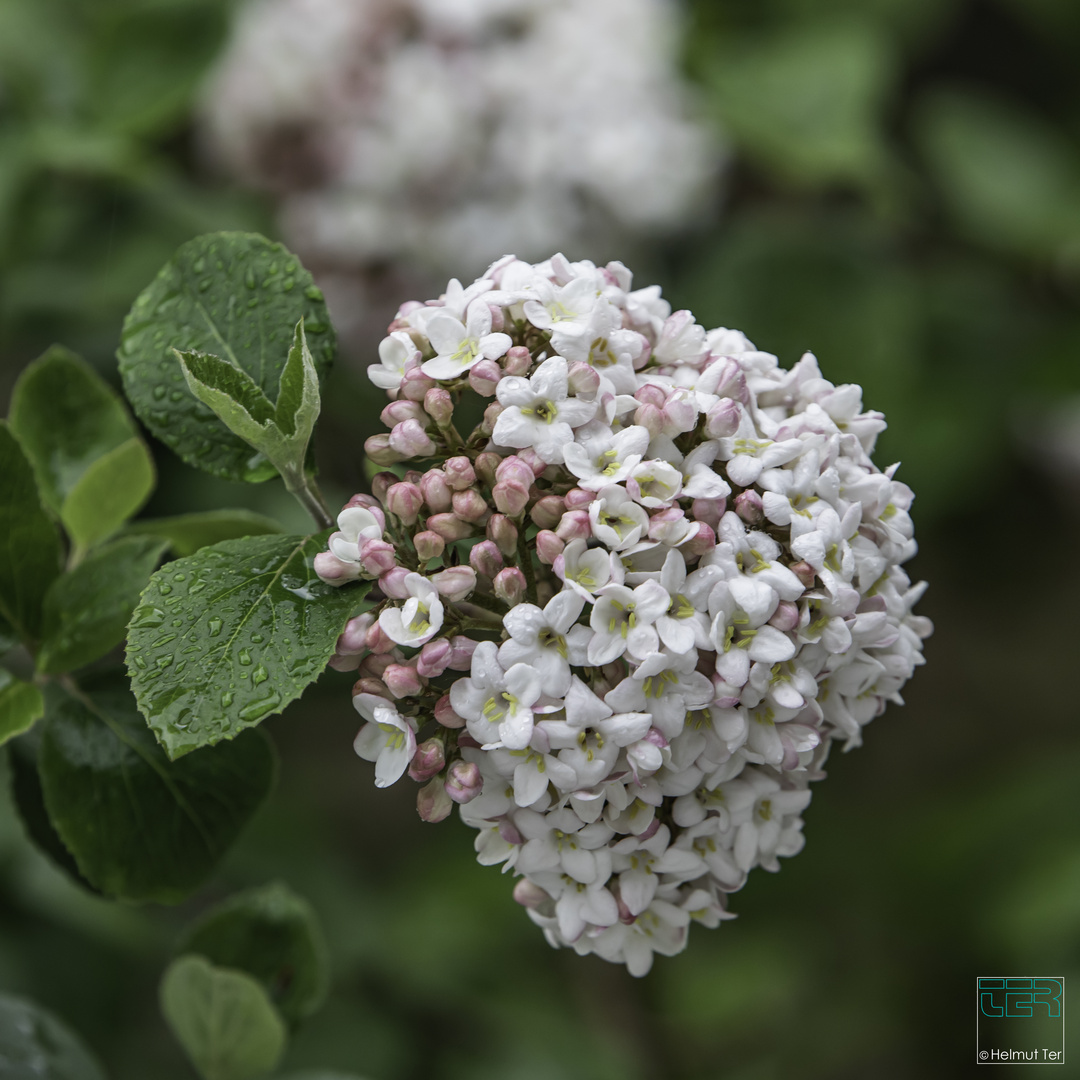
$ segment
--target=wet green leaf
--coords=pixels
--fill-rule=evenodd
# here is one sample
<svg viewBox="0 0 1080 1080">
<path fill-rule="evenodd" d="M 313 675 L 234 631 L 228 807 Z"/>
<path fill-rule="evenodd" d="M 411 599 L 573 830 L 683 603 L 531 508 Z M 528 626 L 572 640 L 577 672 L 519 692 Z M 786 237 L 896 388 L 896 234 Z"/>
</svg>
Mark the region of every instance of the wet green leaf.
<svg viewBox="0 0 1080 1080">
<path fill-rule="evenodd" d="M 179 557 L 187 556 L 202 548 L 225 540 L 251 536 L 282 533 L 282 527 L 271 518 L 246 510 L 218 510 L 180 515 L 157 519 L 145 519 L 131 523 L 125 529 L 126 534 L 148 534 L 162 537 L 168 541 L 174 553 Z"/>
<path fill-rule="evenodd" d="M 148 731 L 131 695 L 124 690 L 100 690 L 73 696 L 56 685 L 48 687 L 38 764 L 48 816 L 84 876 L 105 894 L 134 901 L 178 902 L 200 885 L 212 871 L 271 789 L 276 767 L 272 746 L 262 733 L 254 733 L 215 749 L 195 753 L 176 763 L 169 760 Z"/>
<path fill-rule="evenodd" d="M 334 356 L 334 336 L 322 295 L 294 255 L 257 234 L 215 232 L 184 244 L 136 301 L 125 322 L 119 358 L 125 389 L 136 411 L 152 432 L 190 464 L 227 479 L 264 480 L 276 475 L 273 466 L 235 434 L 190 392 L 174 350 L 212 354 L 248 374 L 268 401 L 276 397 L 297 322 L 303 317 L 317 375 L 324 377 Z"/>
<path fill-rule="evenodd" d="M 105 1075 L 81 1039 L 49 1012 L 27 999 L 5 994 L 0 997 L 0 1074 L 6 1080 L 105 1080 Z"/>
<path fill-rule="evenodd" d="M 54 581 L 46 595 L 43 640 L 36 662 L 40 671 L 50 673 L 71 671 L 103 656 L 123 640 L 126 626 L 152 573 L 168 546 L 168 541 L 151 536 L 124 538 L 92 552 L 83 562 Z"/>
<path fill-rule="evenodd" d="M 345 623 L 367 592 L 368 585 L 328 586 L 314 574 L 313 559 L 325 546 L 326 533 L 310 536 L 268 536 L 226 541 L 169 564 L 153 576 L 129 625 L 127 661 L 138 703 L 155 734 L 172 758 L 231 737 L 282 709 L 323 672 Z"/>
<path fill-rule="evenodd" d="M 201 956 L 182 956 L 169 966 L 162 980 L 160 994 L 162 1010 L 170 1027 L 204 1080 L 253 1080 L 273 1069 L 283 1053 L 287 1038 L 285 1026 L 260 984 L 243 972 L 215 967 Z"/>
<path fill-rule="evenodd" d="M 39 688 L 16 677 L 5 669 L 0 668 L 0 745 L 21 734 L 33 725 L 44 714 L 44 702 Z"/>
<path fill-rule="evenodd" d="M 253 976 L 262 984 L 276 1007 L 287 1021 L 296 1022 L 316 1011 L 324 1000 L 328 981 L 328 967 L 325 943 L 316 917 L 309 903 L 281 883 L 273 883 L 231 897 L 208 913 L 185 939 L 180 951 L 200 954 L 219 966 L 242 970 Z"/>
</svg>

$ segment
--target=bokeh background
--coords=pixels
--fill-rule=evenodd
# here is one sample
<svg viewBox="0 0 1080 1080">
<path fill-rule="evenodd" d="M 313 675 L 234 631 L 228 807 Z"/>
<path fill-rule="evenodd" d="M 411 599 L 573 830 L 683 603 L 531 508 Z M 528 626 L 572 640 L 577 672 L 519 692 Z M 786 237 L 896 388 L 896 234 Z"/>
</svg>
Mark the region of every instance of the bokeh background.
<svg viewBox="0 0 1080 1080">
<path fill-rule="evenodd" d="M 332 950 L 335 984 L 328 1004 L 293 1039 L 286 1066 L 345 1070 L 378 1080 L 656 1080 L 957 1077 L 973 1069 L 976 976 L 1062 973 L 1080 988 L 1080 260 L 1080 7 L 1075 0 L 686 0 L 679 60 L 702 120 L 726 149 L 727 167 L 708 202 L 680 229 L 629 241 L 639 285 L 657 280 L 676 307 L 689 306 L 703 324 L 736 326 L 788 366 L 810 347 L 832 381 L 857 381 L 891 423 L 876 454 L 914 488 L 920 550 L 911 572 L 932 582 L 921 608 L 938 626 L 905 699 L 870 727 L 863 749 L 835 756 L 807 814 L 807 849 L 774 876 L 758 869 L 730 905 L 741 917 L 713 932 L 694 927 L 688 949 L 639 982 L 599 960 L 551 951 L 511 898 L 509 880 L 474 863 L 468 829 L 419 822 L 406 789 L 375 792 L 370 767 L 353 756 L 349 677 L 333 672 L 269 727 L 283 758 L 280 786 L 209 887 L 179 909 L 121 907 L 84 894 L 28 844 L 9 806 L 0 811 L 0 989 L 34 996 L 82 1033 L 116 1080 L 190 1080 L 194 1076 L 156 1011 L 156 982 L 185 923 L 234 889 L 282 878 L 316 906 Z M 196 122 L 202 86 L 227 40 L 233 7 L 218 0 L 0 0 L 0 401 L 23 366 L 55 340 L 81 352 L 115 383 L 114 348 L 127 306 L 179 243 L 202 231 L 242 227 L 281 237 L 273 194 L 248 190 L 207 164 Z M 361 447 L 380 408 L 361 374 L 378 340 L 351 335 L 330 384 L 318 448 L 325 490 L 338 500 L 365 486 Z M 243 504 L 305 528 L 278 484 L 236 486 L 194 474 L 156 447 L 162 481 L 148 515 Z M 401 299 L 366 294 L 383 326 Z M 1075 1048 L 1080 1008 L 1066 1013 Z M 348 294 L 333 300 L 347 323 Z M 569 241 L 569 257 L 595 255 Z"/>
</svg>

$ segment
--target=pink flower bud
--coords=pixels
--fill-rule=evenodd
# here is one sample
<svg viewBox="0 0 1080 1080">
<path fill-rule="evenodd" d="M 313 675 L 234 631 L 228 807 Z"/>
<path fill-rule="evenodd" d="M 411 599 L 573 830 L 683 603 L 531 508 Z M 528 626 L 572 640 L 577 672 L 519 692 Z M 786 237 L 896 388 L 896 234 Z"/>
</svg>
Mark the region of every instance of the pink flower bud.
<svg viewBox="0 0 1080 1080">
<path fill-rule="evenodd" d="M 575 510 L 564 513 L 555 531 L 557 536 L 565 542 L 575 539 L 588 539 L 591 535 L 591 524 L 589 513 L 585 510 Z"/>
<path fill-rule="evenodd" d="M 495 395 L 498 383 L 503 375 L 503 371 L 495 361 L 484 359 L 475 364 L 468 372 L 468 381 L 472 390 L 482 397 L 491 397 Z"/>
<path fill-rule="evenodd" d="M 592 502 L 596 500 L 597 496 L 596 492 L 590 491 L 580 488 L 573 488 L 563 496 L 566 510 L 587 510 Z"/>
<path fill-rule="evenodd" d="M 472 487 L 476 481 L 476 473 L 468 457 L 462 456 L 456 456 L 448 459 L 443 466 L 443 471 L 448 485 L 455 491 L 461 491 Z"/>
<path fill-rule="evenodd" d="M 469 562 L 476 572 L 489 578 L 493 578 L 502 569 L 504 564 L 502 555 L 496 545 L 491 540 L 485 540 L 473 546 L 469 554 Z"/>
<path fill-rule="evenodd" d="M 404 482 L 399 482 L 391 487 L 387 492 L 386 503 L 387 509 L 406 525 L 411 525 L 415 523 L 425 500 L 418 485 Z"/>
<path fill-rule="evenodd" d="M 475 589 L 477 578 L 476 571 L 470 566 L 453 566 L 440 571 L 433 575 L 430 580 L 441 595 L 452 601 L 462 601 Z"/>
<path fill-rule="evenodd" d="M 395 650 L 395 644 L 385 633 L 377 621 L 369 630 L 366 639 L 367 646 L 373 654 L 380 655 L 387 654 Z M 381 675 L 382 671 L 380 669 L 377 673 Z"/>
<path fill-rule="evenodd" d="M 356 670 L 360 664 L 361 658 L 359 654 L 346 654 L 336 653 L 329 658 L 328 665 L 332 669 L 343 672 Z"/>
<path fill-rule="evenodd" d="M 497 333 L 503 332 L 505 325 L 505 319 L 504 310 L 499 304 L 488 303 L 488 308 L 491 313 L 491 328 L 492 332 Z"/>
<path fill-rule="evenodd" d="M 473 534 L 475 530 L 473 524 L 463 520 L 452 513 L 441 513 L 430 516 L 426 522 L 427 529 L 434 532 L 443 537 L 445 541 L 452 541 L 462 539 Z"/>
<path fill-rule="evenodd" d="M 483 782 L 479 767 L 474 763 L 458 760 L 451 765 L 448 771 L 445 784 L 445 788 L 448 795 L 453 801 L 462 804 L 470 802 L 482 792 Z"/>
<path fill-rule="evenodd" d="M 347 509 L 356 507 L 360 507 L 371 510 L 373 514 L 379 522 L 381 528 L 385 529 L 385 521 L 382 509 L 377 499 L 371 495 L 364 493 L 359 493 L 353 495 L 342 509 Z"/>
<path fill-rule="evenodd" d="M 450 642 L 445 638 L 438 638 L 425 643 L 417 659 L 417 673 L 424 678 L 436 678 L 446 670 L 451 655 L 452 649 Z"/>
<path fill-rule="evenodd" d="M 496 472 L 503 459 L 499 454 L 488 451 L 478 455 L 474 464 L 475 470 L 480 479 L 490 487 L 496 483 Z"/>
<path fill-rule="evenodd" d="M 570 366 L 568 374 L 568 383 L 571 393 L 578 396 L 592 396 L 599 390 L 600 382 L 600 375 L 592 366 L 587 363 L 579 361 Z"/>
<path fill-rule="evenodd" d="M 379 587 L 386 597 L 393 599 L 407 599 L 410 594 L 405 584 L 405 580 L 410 572 L 408 568 L 401 566 L 395 566 L 379 576 Z"/>
<path fill-rule="evenodd" d="M 389 543 L 380 539 L 361 540 L 359 553 L 361 565 L 366 573 L 373 577 L 380 576 L 396 565 L 396 555 L 395 548 Z"/>
<path fill-rule="evenodd" d="M 437 823 L 448 817 L 454 804 L 446 793 L 443 782 L 439 777 L 435 777 L 418 792 L 417 799 L 417 811 L 422 820 L 432 823 Z"/>
<path fill-rule="evenodd" d="M 444 388 L 436 386 L 426 392 L 423 400 L 424 410 L 435 422 L 441 429 L 449 425 L 453 418 L 454 404 L 450 393 Z"/>
<path fill-rule="evenodd" d="M 416 749 L 408 769 L 408 776 L 416 782 L 424 783 L 441 772 L 445 764 L 445 751 L 443 741 L 437 737 L 433 737 L 417 745 Z"/>
<path fill-rule="evenodd" d="M 535 480 L 535 475 L 530 464 L 517 455 L 511 455 L 501 460 L 495 471 L 495 478 L 497 482 L 514 482 L 528 490 Z"/>
<path fill-rule="evenodd" d="M 552 899 L 548 893 L 529 879 L 522 876 L 515 884 L 512 895 L 514 900 L 525 908 L 534 909 L 543 903 Z"/>
<path fill-rule="evenodd" d="M 390 435 L 384 433 L 371 436 L 365 441 L 364 450 L 367 457 L 374 463 L 381 466 L 391 465 L 403 460 L 403 455 L 390 446 Z"/>
<path fill-rule="evenodd" d="M 517 451 L 517 459 L 525 463 L 531 470 L 534 479 L 542 475 L 549 466 L 547 462 L 543 460 L 533 448 L 527 447 Z"/>
<path fill-rule="evenodd" d="M 816 571 L 812 565 L 805 561 L 800 561 L 790 565 L 789 568 L 795 575 L 807 590 L 813 586 L 816 576 Z"/>
<path fill-rule="evenodd" d="M 798 626 L 800 615 L 799 607 L 794 603 L 789 601 L 780 601 L 774 614 L 768 621 L 770 625 L 783 632 L 789 632 Z"/>
<path fill-rule="evenodd" d="M 398 699 L 415 696 L 421 693 L 424 685 L 414 665 L 390 664 L 383 672 L 383 679 L 392 696 Z"/>
<path fill-rule="evenodd" d="M 498 821 L 498 831 L 501 837 L 507 842 L 512 844 L 519 845 L 524 843 L 524 839 L 512 821 L 505 817 Z M 460 739 L 458 744 L 461 745 Z"/>
<path fill-rule="evenodd" d="M 528 373 L 533 363 L 532 355 L 525 346 L 512 346 L 502 359 L 502 365 L 505 372 L 510 375 L 522 376 Z"/>
<path fill-rule="evenodd" d="M 413 401 L 422 402 L 428 390 L 436 385 L 435 381 L 423 374 L 418 366 L 406 372 L 399 390 L 400 397 Z"/>
<path fill-rule="evenodd" d="M 472 657 L 479 642 L 462 635 L 456 635 L 450 639 L 451 651 L 447 666 L 452 670 L 461 671 L 468 671 L 471 667 Z"/>
<path fill-rule="evenodd" d="M 549 566 L 553 564 L 557 556 L 561 554 L 565 545 L 563 540 L 554 532 L 549 530 L 543 530 L 538 533 L 535 541 L 537 556 L 540 562 Z"/>
<path fill-rule="evenodd" d="M 371 694 L 385 698 L 390 701 L 389 691 L 381 679 L 369 676 L 358 679 L 352 689 L 352 696 L 355 697 L 363 693 Z"/>
<path fill-rule="evenodd" d="M 389 692 L 382 681 L 382 676 L 387 667 L 397 662 L 402 658 L 396 653 L 392 652 L 369 653 L 363 660 L 360 666 L 359 673 L 364 678 L 377 680 L 383 688 L 383 696 L 390 697 Z M 373 633 L 369 635 L 369 641 L 378 635 Z M 354 689 L 354 695 L 360 691 Z M 377 622 L 372 630 L 377 629 Z"/>
<path fill-rule="evenodd" d="M 500 513 L 513 517 L 519 516 L 525 509 L 529 500 L 529 489 L 514 481 L 507 480 L 496 483 L 492 493 L 495 504 Z"/>
<path fill-rule="evenodd" d="M 486 407 L 480 429 L 485 436 L 490 437 L 493 432 L 496 423 L 503 410 L 503 406 L 496 402 Z"/>
<path fill-rule="evenodd" d="M 359 578 L 361 569 L 358 564 L 342 560 L 329 552 L 320 552 L 314 557 L 313 568 L 320 579 L 331 585 L 341 585 Z"/>
<path fill-rule="evenodd" d="M 673 394 L 663 408 L 664 427 L 669 433 L 676 432 L 681 433 L 693 430 L 697 423 L 698 412 L 696 407 L 687 397 Z"/>
<path fill-rule="evenodd" d="M 434 441 L 429 437 L 422 424 L 416 420 L 406 420 L 395 426 L 389 437 L 389 447 L 404 458 L 419 457 L 430 457 L 436 453 L 437 447 Z"/>
<path fill-rule="evenodd" d="M 452 498 L 452 507 L 455 514 L 464 520 L 472 522 L 483 522 L 491 512 L 490 508 L 480 493 L 475 489 L 454 492 Z"/>
<path fill-rule="evenodd" d="M 633 396 L 640 404 L 650 404 L 662 409 L 665 404 L 667 399 L 667 395 L 664 388 L 654 383 L 647 383 L 637 389 Z"/>
<path fill-rule="evenodd" d="M 710 526 L 703 522 L 696 522 L 696 530 L 686 542 L 681 545 L 680 549 L 689 560 L 705 554 L 716 546 L 716 534 Z"/>
<path fill-rule="evenodd" d="M 371 483 L 373 496 L 384 506 L 386 495 L 390 487 L 399 482 L 399 477 L 395 474 L 391 472 L 378 472 L 373 478 Z"/>
<path fill-rule="evenodd" d="M 444 513 L 450 511 L 452 504 L 452 492 L 446 480 L 445 474 L 440 469 L 432 469 L 422 475 L 418 485 L 420 489 L 426 504 L 433 513 Z"/>
<path fill-rule="evenodd" d="M 343 655 L 357 655 L 367 650 L 366 637 L 368 631 L 375 621 L 375 617 L 371 612 L 367 612 L 350 619 L 347 623 L 335 646 L 336 653 Z"/>
<path fill-rule="evenodd" d="M 722 398 L 707 413 L 705 425 L 705 433 L 708 438 L 713 439 L 731 437 L 738 429 L 740 421 L 740 413 L 737 403 L 730 398 Z"/>
<path fill-rule="evenodd" d="M 692 501 L 691 512 L 692 516 L 697 520 L 705 523 L 715 530 L 718 526 L 726 508 L 726 499 L 704 498 L 699 498 Z"/>
<path fill-rule="evenodd" d="M 654 439 L 662 432 L 664 425 L 664 418 L 662 410 L 655 405 L 648 403 L 638 407 L 634 415 L 634 424 L 645 428 Z"/>
<path fill-rule="evenodd" d="M 413 540 L 419 559 L 424 562 L 441 557 L 445 549 L 445 540 L 439 534 L 426 530 L 414 535 Z"/>
<path fill-rule="evenodd" d="M 416 402 L 405 400 L 397 400 L 386 406 L 382 411 L 380 418 L 385 425 L 391 428 L 408 419 L 413 419 L 424 424 L 428 423 L 429 418 L 422 407 Z"/>
<path fill-rule="evenodd" d="M 539 528 L 548 530 L 553 529 L 557 526 L 565 510 L 565 503 L 563 499 L 553 494 L 540 498 L 530 511 L 530 516 L 532 520 Z"/>
<path fill-rule="evenodd" d="M 493 590 L 496 596 L 510 606 L 516 605 L 524 597 L 526 589 L 526 579 L 521 570 L 515 567 L 508 567 L 499 572 L 493 580 Z"/>
<path fill-rule="evenodd" d="M 494 514 L 487 523 L 486 532 L 488 538 L 493 541 L 501 553 L 506 556 L 514 555 L 518 541 L 518 530 L 512 521 L 503 514 Z"/>
<path fill-rule="evenodd" d="M 683 511 L 677 507 L 670 507 L 653 515 L 649 520 L 648 535 L 650 539 L 672 544 L 678 544 L 685 540 L 688 532 L 686 519 Z"/>
<path fill-rule="evenodd" d="M 453 709 L 450 703 L 449 694 L 444 694 L 437 702 L 434 709 L 435 720 L 447 728 L 456 729 L 463 728 L 466 722 L 464 718 L 460 717 Z"/>
<path fill-rule="evenodd" d="M 763 503 L 760 495 L 755 490 L 746 490 L 737 495 L 734 501 L 734 507 L 737 514 L 747 524 L 755 525 L 759 524 L 764 520 Z"/>
</svg>

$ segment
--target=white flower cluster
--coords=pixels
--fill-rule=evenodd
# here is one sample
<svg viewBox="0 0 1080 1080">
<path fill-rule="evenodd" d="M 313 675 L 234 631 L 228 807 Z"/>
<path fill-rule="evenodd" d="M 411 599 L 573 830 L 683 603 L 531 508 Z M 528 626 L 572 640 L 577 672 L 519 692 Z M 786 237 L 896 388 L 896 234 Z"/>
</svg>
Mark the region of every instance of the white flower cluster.
<svg viewBox="0 0 1080 1080">
<path fill-rule="evenodd" d="M 392 399 L 382 415 L 391 431 L 368 439 L 367 452 L 379 465 L 425 458 L 428 468 L 376 475 L 372 496 L 355 496 L 315 568 L 329 582 L 377 578 L 378 607 L 352 621 L 340 640 L 334 666 L 359 669 L 354 702 L 367 721 L 355 749 L 376 764 L 376 783 L 389 784 L 406 772 L 421 783 L 420 815 L 438 821 L 458 802 L 482 863 L 501 863 L 520 878 L 514 893 L 551 942 L 620 962 L 640 976 L 655 954 L 682 950 L 691 920 L 713 927 L 726 916 L 725 899 L 756 865 L 771 870 L 802 847 L 802 815 L 832 739 L 857 746 L 863 726 L 893 701 L 917 665 L 931 624 L 911 611 L 924 586 L 912 586 L 900 565 L 914 553 L 910 490 L 870 461 L 883 416 L 862 410 L 860 387 L 827 382 L 808 353 L 789 372 L 735 330 L 702 328 L 688 311 L 672 312 L 656 286 L 634 290 L 626 267 L 554 258 L 535 266 L 507 256 L 465 289 L 454 280 L 439 301 L 403 304 L 370 374 Z M 476 395 L 494 399 L 469 435 L 455 425 Z"/>
<path fill-rule="evenodd" d="M 595 243 L 684 224 L 697 209 L 720 164 L 719 149 L 706 129 L 691 119 L 677 70 L 677 5 L 668 0 L 379 0 L 254 0 L 242 12 L 231 44 L 206 89 L 206 135 L 213 154 L 239 179 L 280 194 L 284 237 L 310 262 L 346 270 L 365 263 L 409 261 L 422 267 L 480 266 L 503 250 L 542 253 L 571 242 Z"/>
</svg>

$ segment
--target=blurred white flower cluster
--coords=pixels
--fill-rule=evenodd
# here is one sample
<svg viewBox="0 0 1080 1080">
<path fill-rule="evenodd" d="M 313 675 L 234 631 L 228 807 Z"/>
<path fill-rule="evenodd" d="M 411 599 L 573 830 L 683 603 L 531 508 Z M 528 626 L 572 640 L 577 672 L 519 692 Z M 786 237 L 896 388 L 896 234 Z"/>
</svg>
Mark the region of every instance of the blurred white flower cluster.
<svg viewBox="0 0 1080 1080">
<path fill-rule="evenodd" d="M 207 138 L 213 153 L 237 178 L 280 195 L 284 238 L 312 264 L 342 269 L 405 262 L 445 270 L 465 265 L 478 269 L 505 249 L 538 255 L 569 243 L 625 244 L 627 234 L 666 230 L 684 223 L 699 209 L 721 161 L 714 138 L 692 119 L 677 71 L 677 6 L 669 0 L 300 0 L 254 0 L 242 10 L 233 39 L 206 91 Z"/>
<path fill-rule="evenodd" d="M 426 467 L 377 474 L 372 494 L 353 497 L 315 568 L 327 582 L 377 578 L 376 607 L 349 623 L 332 663 L 359 672 L 353 700 L 367 721 L 355 743 L 385 786 L 406 773 L 423 784 L 417 806 L 426 820 L 441 820 L 457 801 L 483 863 L 501 863 L 520 878 L 513 894 L 554 944 L 594 953 L 643 975 L 655 954 L 682 950 L 691 920 L 711 927 L 727 916 L 725 900 L 757 865 L 770 870 L 802 847 L 802 814 L 833 739 L 852 747 L 920 664 L 929 621 L 911 612 L 924 586 L 913 586 L 900 565 L 914 554 L 910 490 L 869 457 L 884 418 L 862 410 L 861 388 L 827 382 L 808 353 L 789 372 L 735 330 L 703 328 L 688 311 L 672 312 L 656 286 L 634 290 L 626 267 L 554 258 L 536 265 L 505 257 L 467 288 L 453 280 L 440 300 L 402 305 L 369 374 L 391 399 L 382 416 L 391 431 L 368 439 L 367 454 L 379 465 L 422 459 Z"/>
</svg>

